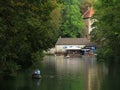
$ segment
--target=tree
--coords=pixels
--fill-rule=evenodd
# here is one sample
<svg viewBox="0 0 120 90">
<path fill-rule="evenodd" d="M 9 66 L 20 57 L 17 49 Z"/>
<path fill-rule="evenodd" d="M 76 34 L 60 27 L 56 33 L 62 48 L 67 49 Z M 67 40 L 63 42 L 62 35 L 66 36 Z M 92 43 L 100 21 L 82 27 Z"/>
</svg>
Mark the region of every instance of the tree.
<svg viewBox="0 0 120 90">
<path fill-rule="evenodd" d="M 47 50 L 48 48 L 52 47 L 56 39 L 56 37 L 53 37 L 55 31 L 51 28 L 53 28 L 53 26 L 51 26 L 51 15 L 50 17 L 51 11 L 57 6 L 54 3 L 55 0 L 32 0 L 1 0 L 0 3 L 0 45 L 0 62 L 2 66 L 3 71 L 12 72 L 16 71 L 19 67 L 20 66 L 21 68 L 25 68 L 29 66 L 38 61 L 38 57 L 40 57 L 39 60 L 42 59 L 42 54 L 43 50 Z"/>
<path fill-rule="evenodd" d="M 120 7 L 119 0 L 101 0 L 97 1 L 97 3 L 95 7 L 96 9 L 96 17 L 98 21 L 97 24 L 97 29 L 93 31 L 97 34 L 93 35 L 96 37 L 92 38 L 95 40 L 93 41 L 99 42 L 101 49 L 100 47 L 100 51 L 103 51 L 98 53 L 100 53 L 100 55 L 99 56 L 106 61 L 111 62 L 120 62 L 119 60 L 120 58 L 119 52 L 120 48 L 119 45 L 120 47 L 120 41 L 119 43 L 120 37 L 120 24 L 119 26 L 120 20 L 120 14 L 119 9 Z"/>
<path fill-rule="evenodd" d="M 63 2 L 62 4 L 61 0 L 56 1 L 58 2 L 54 2 L 58 5 L 57 6 L 54 10 L 53 9 L 50 15 L 51 17 L 51 26 L 54 28 L 52 28 L 54 31 L 54 36 L 58 37 L 60 33 L 60 26 L 62 17 L 61 14 L 63 7 Z"/>
<path fill-rule="evenodd" d="M 83 27 L 83 22 L 82 15 L 81 15 L 79 6 L 80 4 L 79 5 L 79 0 L 65 0 L 64 3 L 64 8 L 62 13 L 62 17 L 61 32 L 61 36 L 64 37 L 77 37 L 78 34 L 81 34 Z"/>
</svg>

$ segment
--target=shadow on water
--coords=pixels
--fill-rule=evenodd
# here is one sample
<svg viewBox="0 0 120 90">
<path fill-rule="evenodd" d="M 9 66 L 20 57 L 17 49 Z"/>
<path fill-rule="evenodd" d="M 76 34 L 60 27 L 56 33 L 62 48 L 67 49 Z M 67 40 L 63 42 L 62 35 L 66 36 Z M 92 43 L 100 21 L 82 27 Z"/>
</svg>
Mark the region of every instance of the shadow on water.
<svg viewBox="0 0 120 90">
<path fill-rule="evenodd" d="M 120 68 L 119 64 L 112 64 L 108 66 L 108 73 L 106 77 L 104 79 L 101 86 L 101 90 L 120 90 Z"/>
<path fill-rule="evenodd" d="M 16 76 L 18 77 L 12 78 L 0 78 L 0 90 L 38 90 L 40 87 L 41 79 L 32 79 L 31 74 L 30 76 L 30 72 L 29 74 L 27 73 L 26 75 L 26 72 L 21 72 L 23 73 L 20 73 Z"/>
</svg>

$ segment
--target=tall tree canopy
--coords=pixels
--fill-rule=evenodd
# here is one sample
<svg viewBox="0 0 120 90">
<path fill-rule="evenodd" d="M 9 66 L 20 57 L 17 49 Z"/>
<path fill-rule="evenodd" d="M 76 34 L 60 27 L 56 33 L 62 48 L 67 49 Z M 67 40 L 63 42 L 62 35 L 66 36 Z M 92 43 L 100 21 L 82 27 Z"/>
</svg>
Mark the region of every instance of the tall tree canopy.
<svg viewBox="0 0 120 90">
<path fill-rule="evenodd" d="M 64 9 L 62 13 L 62 19 L 61 32 L 61 36 L 64 37 L 77 37 L 77 35 L 82 33 L 83 23 L 82 14 L 81 16 L 79 5 L 80 7 L 80 1 L 78 0 L 66 0 L 62 3 L 64 3 Z"/>
<path fill-rule="evenodd" d="M 99 52 L 98 57 L 105 60 L 109 62 L 120 62 L 119 59 L 120 61 L 119 49 L 120 51 L 120 14 L 119 10 L 120 6 L 119 0 L 101 0 L 97 1 L 97 2 L 95 6 L 96 10 L 96 14 L 95 18 L 99 21 L 96 23 L 97 27 L 94 31 L 93 30 L 92 36 L 95 42 L 96 40 L 97 44 L 98 42 L 100 46 L 101 47 Z"/>
<path fill-rule="evenodd" d="M 2 63 L 3 69 L 3 70 L 7 70 L 9 71 L 16 67 L 17 68 L 19 64 L 21 67 L 25 67 L 30 65 L 34 62 L 35 62 L 38 56 L 41 55 L 42 51 L 45 50 L 46 50 L 52 46 L 56 39 L 57 35 L 54 35 L 55 30 L 51 24 L 51 15 L 50 15 L 52 11 L 56 6 L 57 5 L 56 0 L 0 0 L 0 62 Z"/>
</svg>

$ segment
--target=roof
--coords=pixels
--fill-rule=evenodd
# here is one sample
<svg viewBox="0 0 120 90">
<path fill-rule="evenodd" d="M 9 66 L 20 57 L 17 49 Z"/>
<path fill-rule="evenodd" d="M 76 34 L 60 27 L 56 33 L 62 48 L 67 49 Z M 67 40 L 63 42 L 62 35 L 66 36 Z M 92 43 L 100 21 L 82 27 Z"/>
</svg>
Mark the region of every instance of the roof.
<svg viewBox="0 0 120 90">
<path fill-rule="evenodd" d="M 88 45 L 90 43 L 88 39 L 84 38 L 58 38 L 57 43 L 56 41 L 56 45 Z"/>
<path fill-rule="evenodd" d="M 92 7 L 89 7 L 88 9 L 83 15 L 84 18 L 89 18 L 93 16 L 94 12 L 94 11 Z"/>
</svg>

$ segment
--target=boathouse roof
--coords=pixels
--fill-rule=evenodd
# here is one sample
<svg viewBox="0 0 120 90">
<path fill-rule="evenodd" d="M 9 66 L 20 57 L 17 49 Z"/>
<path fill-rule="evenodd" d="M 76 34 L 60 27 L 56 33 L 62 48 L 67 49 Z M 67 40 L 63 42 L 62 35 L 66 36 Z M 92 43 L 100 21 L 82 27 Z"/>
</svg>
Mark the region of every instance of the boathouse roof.
<svg viewBox="0 0 120 90">
<path fill-rule="evenodd" d="M 58 38 L 57 43 L 56 41 L 56 45 L 87 45 L 91 42 L 86 38 Z"/>
</svg>

